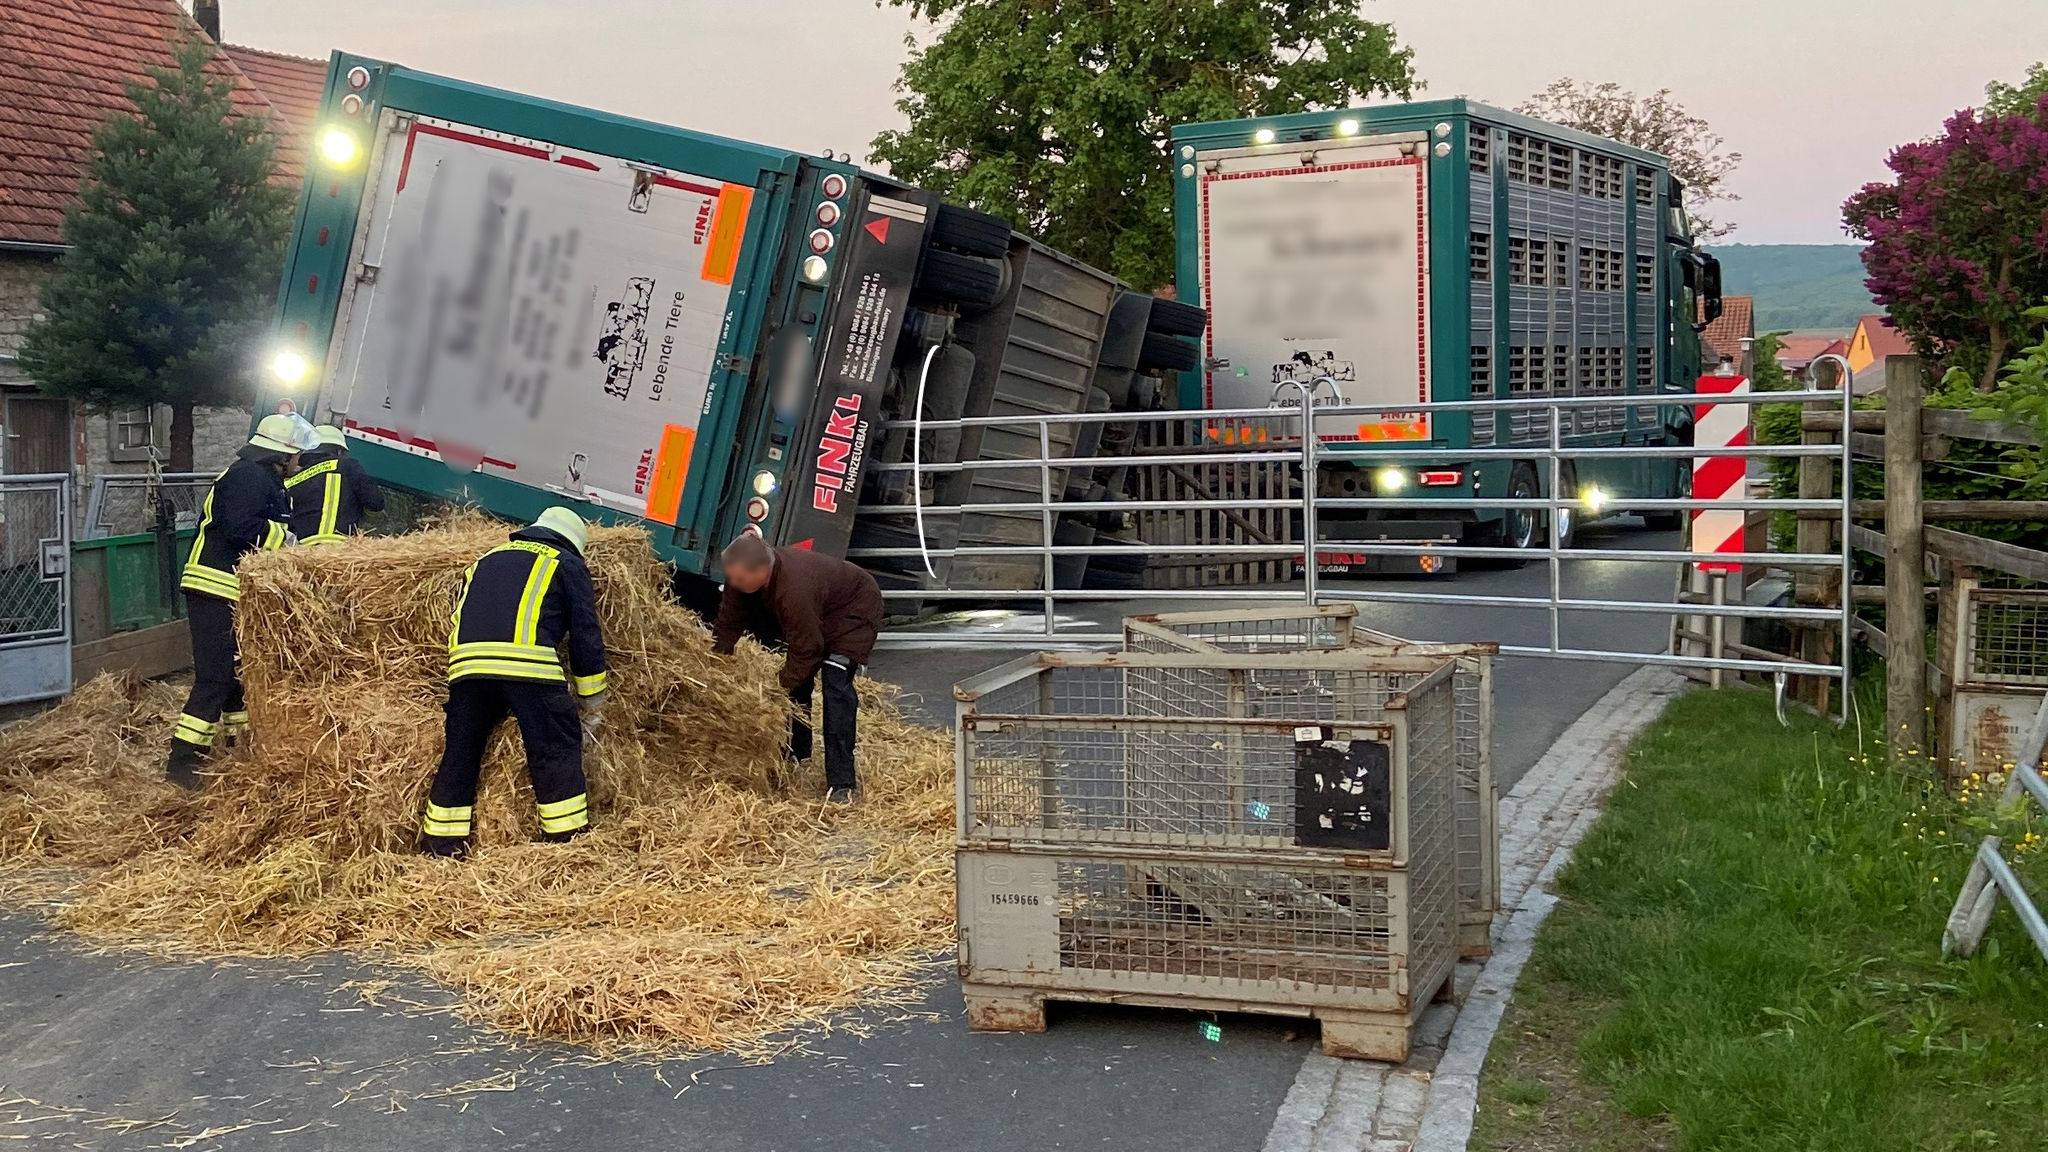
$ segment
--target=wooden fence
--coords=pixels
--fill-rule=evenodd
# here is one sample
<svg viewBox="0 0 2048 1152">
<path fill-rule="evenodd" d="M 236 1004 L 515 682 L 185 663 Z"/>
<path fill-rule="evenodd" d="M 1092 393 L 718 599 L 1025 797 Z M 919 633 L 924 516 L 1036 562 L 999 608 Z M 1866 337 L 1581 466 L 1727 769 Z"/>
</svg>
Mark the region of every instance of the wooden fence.
<svg viewBox="0 0 2048 1152">
<path fill-rule="evenodd" d="M 2029 583 L 2048 584 L 2048 553 L 1939 526 L 1942 521 L 2048 521 L 2048 500 L 1926 500 L 1923 487 L 1925 464 L 1946 459 L 1952 439 L 2039 446 L 2039 438 L 2021 426 L 1972 418 L 1963 411 L 1924 408 L 1924 382 L 1918 358 L 1894 357 L 1887 362 L 1884 411 L 1853 412 L 1847 434 L 1856 456 L 1882 462 L 1885 499 L 1852 501 L 1852 520 L 1882 523 L 1881 529 L 1854 522 L 1848 528 L 1852 548 L 1885 558 L 1885 584 L 1849 588 L 1854 604 L 1884 604 L 1885 627 L 1855 618 L 1854 638 L 1887 659 L 1886 727 L 1894 754 L 1938 755 L 1959 771 L 1970 765 L 1958 734 L 1983 737 L 1985 754 L 1996 757 L 1996 741 L 2021 724 L 2003 712 L 1967 715 L 1959 726 L 1957 709 L 1977 707 L 1980 696 L 2012 695 L 2014 708 L 2031 717 L 2039 688 L 2048 687 L 2048 592 L 2018 587 Z M 1837 513 L 1800 513 L 1798 551 L 1832 551 Z M 1825 499 L 1836 492 L 1832 461 L 1811 457 L 1802 459 L 1799 496 Z M 1845 433 L 1841 411 L 1809 409 L 1800 422 L 1807 443 L 1837 443 Z M 1801 581 L 1796 592 L 1802 604 L 1839 606 L 1839 579 L 1829 573 Z M 1809 629 L 1801 638 L 1803 657 L 1831 656 L 1832 633 Z M 1928 653 L 1928 598 L 1934 599 L 1935 635 L 1931 657 L 1903 658 L 1906 654 Z"/>
</svg>

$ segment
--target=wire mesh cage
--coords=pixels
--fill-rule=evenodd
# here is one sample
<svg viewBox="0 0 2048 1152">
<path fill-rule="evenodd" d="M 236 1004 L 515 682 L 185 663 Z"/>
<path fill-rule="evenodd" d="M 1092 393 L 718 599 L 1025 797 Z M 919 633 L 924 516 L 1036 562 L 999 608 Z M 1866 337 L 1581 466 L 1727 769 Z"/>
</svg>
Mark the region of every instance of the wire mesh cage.
<svg viewBox="0 0 2048 1152">
<path fill-rule="evenodd" d="M 1406 1051 L 1408 1024 L 1449 976 L 1458 954 L 1454 663 L 1343 648 L 1274 653 L 1180 652 L 1040 655 L 1013 662 L 958 687 L 961 966 L 973 1026 L 1041 1028 L 1043 998 L 1184 1004 L 1312 1015 L 1324 1020 L 1326 1051 L 1391 1059 Z"/>
<path fill-rule="evenodd" d="M 1123 624 L 1127 652 L 1212 651 L 1255 653 L 1347 649 L 1389 656 L 1415 656 L 1450 659 L 1454 664 L 1454 742 L 1457 776 L 1455 808 L 1461 953 L 1481 957 L 1490 951 L 1490 930 L 1499 902 L 1497 794 L 1491 767 L 1492 663 L 1499 647 L 1489 643 L 1441 644 L 1418 643 L 1358 625 L 1356 604 L 1333 604 L 1174 613 L 1128 617 Z M 1388 694 L 1402 691 L 1419 673 L 1388 672 L 1379 696 L 1312 694 L 1297 701 L 1313 719 L 1375 720 Z"/>
<path fill-rule="evenodd" d="M 1963 679 L 1971 682 L 2022 687 L 2048 687 L 2048 590 L 1973 589 L 1969 596 Z"/>
</svg>

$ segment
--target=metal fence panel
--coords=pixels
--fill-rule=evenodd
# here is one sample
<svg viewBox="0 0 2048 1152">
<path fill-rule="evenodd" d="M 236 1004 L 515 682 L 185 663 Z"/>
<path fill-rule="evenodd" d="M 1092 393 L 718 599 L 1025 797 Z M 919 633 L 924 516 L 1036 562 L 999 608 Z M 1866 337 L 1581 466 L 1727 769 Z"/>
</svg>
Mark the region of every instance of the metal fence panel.
<svg viewBox="0 0 2048 1152">
<path fill-rule="evenodd" d="M 65 474 L 0 476 L 0 704 L 60 696 L 70 689 L 70 478 Z"/>
</svg>

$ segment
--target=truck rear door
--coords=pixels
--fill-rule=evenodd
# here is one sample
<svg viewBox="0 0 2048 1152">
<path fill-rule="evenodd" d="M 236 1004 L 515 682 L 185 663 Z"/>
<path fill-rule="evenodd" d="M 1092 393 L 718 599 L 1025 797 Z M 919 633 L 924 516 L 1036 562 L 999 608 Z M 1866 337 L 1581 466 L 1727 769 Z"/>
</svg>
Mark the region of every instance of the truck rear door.
<svg viewBox="0 0 2048 1152">
<path fill-rule="evenodd" d="M 1429 348 L 1426 136 L 1420 132 L 1205 151 L 1195 156 L 1202 302 L 1209 311 L 1204 406 L 1214 408 L 1254 408 L 1300 401 L 1290 382 L 1316 387 L 1316 404 L 1399 404 L 1429 400 Z M 1429 440 L 1431 432 L 1426 412 L 1396 410 L 1375 415 L 1319 418 L 1316 426 L 1322 440 L 1336 442 Z"/>
<path fill-rule="evenodd" d="M 749 231 L 755 187 L 444 119 L 385 109 L 356 227 L 354 275 L 342 292 L 323 394 L 326 408 L 353 438 L 605 509 L 675 526 L 705 415 L 725 342 L 730 340 L 735 289 L 760 238 Z"/>
</svg>

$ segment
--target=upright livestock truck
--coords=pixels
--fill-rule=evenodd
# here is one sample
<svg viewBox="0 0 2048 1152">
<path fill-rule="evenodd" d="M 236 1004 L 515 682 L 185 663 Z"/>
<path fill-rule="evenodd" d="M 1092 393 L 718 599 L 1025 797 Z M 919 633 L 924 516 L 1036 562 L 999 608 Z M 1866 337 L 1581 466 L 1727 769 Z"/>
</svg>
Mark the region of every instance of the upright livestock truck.
<svg viewBox="0 0 2048 1152">
<path fill-rule="evenodd" d="M 1211 314 L 1202 368 L 1182 376 L 1181 408 L 1240 408 L 1299 402 L 1306 390 L 1318 407 L 1610 395 L 1614 403 L 1563 409 L 1556 435 L 1562 448 L 1689 445 L 1691 408 L 1633 399 L 1693 390 L 1703 366 L 1697 324 L 1720 314 L 1719 265 L 1698 251 L 1682 206 L 1683 188 L 1662 156 L 1481 104 L 1455 99 L 1182 126 L 1173 131 L 1180 300 L 1200 303 Z M 1547 459 L 1462 458 L 1462 450 L 1551 446 L 1553 431 L 1545 410 L 1436 411 L 1391 409 L 1371 414 L 1319 417 L 1321 498 L 1465 499 L 1551 497 Z M 1629 499 L 1682 497 L 1689 489 L 1689 468 L 1671 457 L 1597 458 L 1563 465 L 1563 498 L 1574 503 L 1550 521 L 1533 511 L 1477 508 L 1330 510 L 1319 513 L 1325 568 L 1441 572 L 1450 558 L 1346 553 L 1341 540 L 1437 541 L 1534 548 L 1551 528 L 1567 546 L 1581 517 L 1627 510 Z M 1375 451 L 1440 452 L 1424 462 L 1374 463 Z M 1649 514 L 1652 527 L 1678 527 L 1679 513 Z"/>
<path fill-rule="evenodd" d="M 1195 365 L 1201 310 L 1152 297 L 1012 231 L 1006 223 L 847 163 L 568 106 L 336 52 L 288 255 L 258 414 L 284 406 L 343 426 L 354 455 L 383 483 L 523 518 L 565 501 L 594 519 L 643 523 L 682 577 L 716 578 L 721 545 L 748 529 L 772 541 L 829 551 L 1035 542 L 1043 530 L 1039 511 L 920 515 L 918 506 L 1036 502 L 1037 468 L 933 473 L 921 488 L 874 465 L 911 459 L 909 436 L 883 422 L 917 413 L 930 420 L 1152 406 L 1168 371 Z M 890 587 L 993 590 L 1038 586 L 1044 569 L 1033 556 L 869 560 Z M 926 433 L 918 455 L 927 463 L 1038 457 L 1036 431 L 980 427 Z M 1094 424 L 1054 428 L 1052 451 L 1091 455 Z M 1058 479 L 1085 495 L 1091 478 L 1078 468 Z"/>
</svg>

